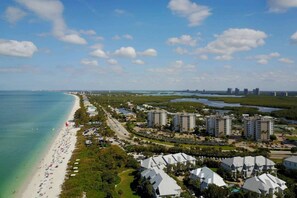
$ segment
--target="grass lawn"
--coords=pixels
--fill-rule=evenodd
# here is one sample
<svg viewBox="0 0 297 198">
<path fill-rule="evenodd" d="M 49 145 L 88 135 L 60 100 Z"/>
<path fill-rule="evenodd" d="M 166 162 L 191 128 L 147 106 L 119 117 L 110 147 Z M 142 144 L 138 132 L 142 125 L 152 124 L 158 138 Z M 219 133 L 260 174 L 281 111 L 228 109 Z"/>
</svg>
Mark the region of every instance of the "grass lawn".
<svg viewBox="0 0 297 198">
<path fill-rule="evenodd" d="M 198 146 L 202 148 L 214 148 L 218 149 L 221 148 L 223 150 L 234 150 L 237 148 L 231 145 L 219 146 L 201 145 L 185 144 L 179 144 L 180 146 L 187 147 L 191 147 L 196 146 L 194 147 Z M 143 140 L 149 141 L 154 143 L 161 144 L 165 146 L 168 146 L 172 147 L 176 144 L 174 143 L 162 141 L 157 140 L 144 137 L 140 136 L 136 134 L 133 134 L 137 137 Z"/>
<path fill-rule="evenodd" d="M 296 141 L 297 139 L 297 137 L 290 136 L 292 137 L 286 137 L 286 139 L 291 140 L 292 140 Z"/>
<path fill-rule="evenodd" d="M 210 168 L 212 171 L 217 172 L 217 169 L 219 168 Z"/>
<path fill-rule="evenodd" d="M 284 161 L 281 159 L 271 159 L 273 162 L 278 163 L 282 163 Z"/>
<path fill-rule="evenodd" d="M 121 178 L 121 180 L 119 184 L 117 184 L 116 189 L 117 193 L 120 190 L 124 193 L 119 197 L 124 198 L 139 198 L 139 196 L 135 194 L 134 193 L 131 188 L 130 185 L 133 181 L 134 179 L 134 175 L 133 177 L 132 172 L 135 170 L 133 169 L 127 169 L 117 175 Z"/>
</svg>

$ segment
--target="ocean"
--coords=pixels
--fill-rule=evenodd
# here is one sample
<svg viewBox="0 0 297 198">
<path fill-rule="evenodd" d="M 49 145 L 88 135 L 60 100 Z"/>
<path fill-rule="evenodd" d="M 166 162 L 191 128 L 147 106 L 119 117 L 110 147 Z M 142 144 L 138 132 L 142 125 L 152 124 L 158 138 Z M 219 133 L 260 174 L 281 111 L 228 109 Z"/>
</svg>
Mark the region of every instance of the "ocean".
<svg viewBox="0 0 297 198">
<path fill-rule="evenodd" d="M 25 91 L 0 91 L 0 198 L 5 197 L 13 197 L 20 189 L 21 184 L 34 172 L 33 168 L 35 167 L 59 130 L 64 124 L 74 104 L 75 97 L 59 92 Z"/>
</svg>

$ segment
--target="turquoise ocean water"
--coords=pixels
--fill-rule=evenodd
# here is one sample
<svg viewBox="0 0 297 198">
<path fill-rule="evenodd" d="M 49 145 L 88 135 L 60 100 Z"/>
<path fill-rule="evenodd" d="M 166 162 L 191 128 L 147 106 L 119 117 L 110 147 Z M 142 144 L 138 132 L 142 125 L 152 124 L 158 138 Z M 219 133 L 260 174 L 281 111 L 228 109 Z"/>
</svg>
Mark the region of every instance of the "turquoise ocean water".
<svg viewBox="0 0 297 198">
<path fill-rule="evenodd" d="M 16 197 L 14 196 L 19 190 L 20 186 L 32 173 L 34 168 L 41 158 L 43 154 L 59 130 L 64 124 L 74 104 L 74 97 L 60 92 L 6 91 L 0 91 L 0 198 L 5 197 Z"/>
</svg>

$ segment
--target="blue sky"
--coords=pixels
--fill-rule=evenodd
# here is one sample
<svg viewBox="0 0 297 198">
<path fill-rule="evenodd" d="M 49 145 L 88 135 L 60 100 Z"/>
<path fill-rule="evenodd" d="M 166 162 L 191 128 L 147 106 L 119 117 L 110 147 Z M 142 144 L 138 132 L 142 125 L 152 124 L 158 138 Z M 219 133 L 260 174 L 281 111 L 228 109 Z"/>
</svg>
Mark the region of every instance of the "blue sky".
<svg viewBox="0 0 297 198">
<path fill-rule="evenodd" d="M 2 0 L 0 6 L 0 90 L 31 90 L 48 89 L 52 90 L 73 89 L 122 90 L 189 89 L 224 90 L 228 87 L 235 87 L 252 89 L 258 87 L 262 90 L 297 90 L 297 0 L 185 0 L 110 0 L 106 1 L 98 0 L 74 0 L 70 1 L 52 0 L 16 0 L 8 1 Z"/>
</svg>

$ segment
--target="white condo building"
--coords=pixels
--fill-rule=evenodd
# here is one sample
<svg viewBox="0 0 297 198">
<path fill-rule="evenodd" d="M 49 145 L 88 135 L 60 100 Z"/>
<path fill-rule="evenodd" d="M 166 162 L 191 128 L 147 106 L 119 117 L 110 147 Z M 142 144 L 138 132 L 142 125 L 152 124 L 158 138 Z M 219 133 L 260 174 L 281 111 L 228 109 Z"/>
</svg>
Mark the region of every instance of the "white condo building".
<svg viewBox="0 0 297 198">
<path fill-rule="evenodd" d="M 222 137 L 227 135 L 231 135 L 232 128 L 231 125 L 232 122 L 230 117 L 228 116 L 215 115 L 211 115 L 206 117 L 206 130 L 208 134 L 213 135 L 216 137 Z"/>
<path fill-rule="evenodd" d="M 265 174 L 264 172 L 264 174 L 257 176 L 255 176 L 246 180 L 242 188 L 245 190 L 255 192 L 261 195 L 262 198 L 263 194 L 266 198 L 266 195 L 269 195 L 269 197 L 278 197 L 274 194 L 277 193 L 283 194 L 284 190 L 287 189 L 286 182 L 270 174 Z"/>
<path fill-rule="evenodd" d="M 196 126 L 195 114 L 189 113 L 179 113 L 175 115 L 173 121 L 174 131 L 185 132 L 193 132 Z"/>
<path fill-rule="evenodd" d="M 233 177 L 236 178 L 240 175 L 241 175 L 245 178 L 251 177 L 252 176 L 261 174 L 263 172 L 274 172 L 275 170 L 275 163 L 269 159 L 262 156 L 253 156 L 255 157 L 250 156 L 246 156 L 244 157 L 240 157 L 226 158 L 222 160 L 221 167 L 228 171 L 230 171 Z"/>
<path fill-rule="evenodd" d="M 246 117 L 243 119 L 244 123 L 244 134 L 246 138 L 250 138 L 257 141 L 268 141 L 270 138 L 270 134 L 271 136 L 274 132 L 274 128 L 273 130 L 274 124 L 274 122 L 272 117 L 266 116 L 254 116 L 252 117 Z"/>
<path fill-rule="evenodd" d="M 147 121 L 148 127 L 150 127 L 165 126 L 167 123 L 167 112 L 164 110 L 152 110 L 154 111 L 150 111 L 148 112 Z"/>
</svg>

